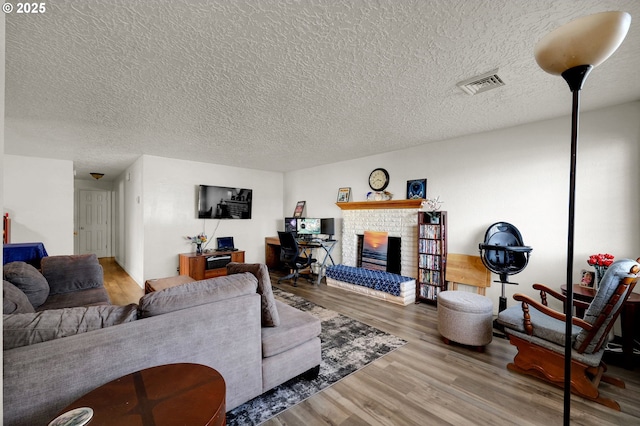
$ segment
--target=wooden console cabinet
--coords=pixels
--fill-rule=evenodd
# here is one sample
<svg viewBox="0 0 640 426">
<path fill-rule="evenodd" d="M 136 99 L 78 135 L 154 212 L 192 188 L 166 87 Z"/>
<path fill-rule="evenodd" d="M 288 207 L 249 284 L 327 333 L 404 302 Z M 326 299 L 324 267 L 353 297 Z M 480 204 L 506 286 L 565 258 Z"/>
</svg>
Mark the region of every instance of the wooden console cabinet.
<svg viewBox="0 0 640 426">
<path fill-rule="evenodd" d="M 196 280 L 201 280 L 226 275 L 226 266 L 208 269 L 207 268 L 207 259 L 213 256 L 231 256 L 231 262 L 244 263 L 245 253 L 244 251 L 229 251 L 227 252 L 216 252 L 199 254 L 193 253 L 187 253 L 179 254 L 179 271 L 180 275 L 187 275 Z"/>
</svg>

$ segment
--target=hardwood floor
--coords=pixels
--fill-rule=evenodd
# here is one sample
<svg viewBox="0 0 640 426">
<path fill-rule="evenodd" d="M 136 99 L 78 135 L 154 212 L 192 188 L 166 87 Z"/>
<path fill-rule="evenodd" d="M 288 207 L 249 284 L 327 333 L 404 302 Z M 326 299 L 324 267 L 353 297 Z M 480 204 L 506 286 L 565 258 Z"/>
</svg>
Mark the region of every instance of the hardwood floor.
<svg viewBox="0 0 640 426">
<path fill-rule="evenodd" d="M 297 288 L 285 283 L 277 286 L 275 272 L 271 278 L 275 286 L 304 298 L 407 340 L 407 344 L 265 423 L 270 426 L 295 425 L 443 425 L 560 425 L 563 419 L 563 391 L 542 381 L 508 371 L 505 365 L 512 360 L 517 350 L 507 340 L 495 338 L 482 354 L 461 346 L 443 344 L 437 330 L 436 306 L 420 304 L 403 307 L 371 299 L 321 284 L 318 288 L 301 279 Z M 572 395 L 571 413 L 573 425 L 640 425 L 640 372 L 638 368 L 632 371 L 610 365 L 609 374 L 626 380 L 626 390 L 604 383 L 600 387 L 602 393 L 620 402 L 622 413 Z M 111 259 L 101 259 L 105 272 L 105 284 L 114 304 L 136 303 L 144 291 Z"/>
<path fill-rule="evenodd" d="M 99 261 L 103 268 L 104 272 L 104 284 L 106 289 L 109 294 L 112 304 L 122 306 L 132 303 L 138 303 L 139 299 L 144 295 L 144 290 L 138 286 L 136 282 L 118 265 L 114 258 L 100 258 Z"/>
</svg>

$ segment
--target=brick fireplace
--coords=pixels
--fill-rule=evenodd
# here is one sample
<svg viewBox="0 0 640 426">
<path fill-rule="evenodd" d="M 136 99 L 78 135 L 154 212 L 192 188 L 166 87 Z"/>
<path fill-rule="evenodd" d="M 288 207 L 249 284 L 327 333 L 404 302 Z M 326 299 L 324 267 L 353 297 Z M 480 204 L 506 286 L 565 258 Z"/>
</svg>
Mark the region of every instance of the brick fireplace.
<svg viewBox="0 0 640 426">
<path fill-rule="evenodd" d="M 401 237 L 401 275 L 412 277 L 416 277 L 417 271 L 417 213 L 421 205 L 421 200 L 398 200 L 394 201 L 337 203 L 343 211 L 342 236 L 342 261 L 344 265 L 356 266 L 358 254 L 358 234 L 362 235 L 366 231 L 374 231 L 387 232 L 390 237 Z"/>
</svg>

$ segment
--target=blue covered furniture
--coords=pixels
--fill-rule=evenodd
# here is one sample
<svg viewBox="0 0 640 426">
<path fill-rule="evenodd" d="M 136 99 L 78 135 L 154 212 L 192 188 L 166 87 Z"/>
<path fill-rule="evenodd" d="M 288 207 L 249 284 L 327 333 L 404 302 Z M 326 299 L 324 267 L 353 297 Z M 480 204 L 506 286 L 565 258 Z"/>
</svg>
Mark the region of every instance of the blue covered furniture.
<svg viewBox="0 0 640 426">
<path fill-rule="evenodd" d="M 3 244 L 3 265 L 12 262 L 19 261 L 27 263 L 39 269 L 40 268 L 41 260 L 48 255 L 43 243 L 39 242 L 35 242 L 31 243 L 19 243 Z"/>
<path fill-rule="evenodd" d="M 574 317 L 572 331 L 571 392 L 619 411 L 620 407 L 616 401 L 602 396 L 598 389 L 601 381 L 621 387 L 625 387 L 622 380 L 605 375 L 607 368 L 602 359 L 609 332 L 613 326 L 624 303 L 637 283 L 640 267 L 639 260 L 624 259 L 614 262 L 608 269 L 592 302 L 588 305 L 583 319 Z M 513 361 L 506 367 L 510 370 L 540 378 L 560 387 L 564 387 L 565 314 L 547 307 L 547 294 L 565 302 L 565 296 L 540 284 L 532 286 L 541 292 L 542 303 L 522 294 L 514 294 L 514 299 L 522 303 L 518 306 L 513 306 L 499 313 L 497 321 L 502 325 L 512 344 L 519 349 Z M 585 307 L 585 302 L 574 301 L 574 306 Z"/>
</svg>

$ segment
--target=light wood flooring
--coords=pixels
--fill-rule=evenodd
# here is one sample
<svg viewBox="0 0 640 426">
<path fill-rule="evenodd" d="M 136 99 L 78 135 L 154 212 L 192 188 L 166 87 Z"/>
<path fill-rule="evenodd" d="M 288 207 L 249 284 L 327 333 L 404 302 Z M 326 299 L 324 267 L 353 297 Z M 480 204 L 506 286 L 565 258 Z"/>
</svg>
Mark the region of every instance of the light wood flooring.
<svg viewBox="0 0 640 426">
<path fill-rule="evenodd" d="M 287 283 L 276 284 L 278 273 L 273 273 L 272 278 L 273 285 L 406 340 L 407 344 L 266 422 L 267 426 L 296 425 L 559 425 L 563 423 L 563 390 L 536 379 L 511 372 L 505 368 L 517 351 L 505 339 L 495 338 L 483 354 L 457 345 L 445 345 L 438 334 L 436 308 L 428 304 L 417 304 L 403 307 L 371 299 L 339 289 L 328 287 L 323 283 L 318 287 L 301 279 L 296 288 Z M 571 406 L 571 425 L 640 425 L 640 369 L 629 370 L 610 365 L 609 374 L 626 380 L 626 390 L 604 383 L 600 385 L 602 393 L 620 402 L 622 413 L 573 395 Z M 105 284 L 114 304 L 136 303 L 143 291 L 111 258 L 101 259 L 105 272 Z"/>
</svg>

